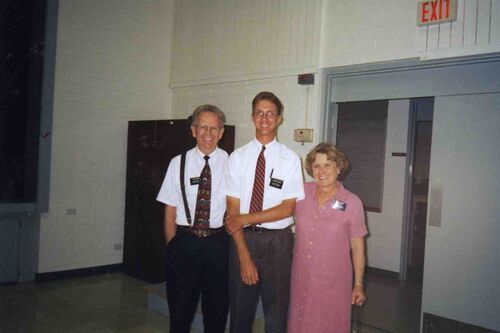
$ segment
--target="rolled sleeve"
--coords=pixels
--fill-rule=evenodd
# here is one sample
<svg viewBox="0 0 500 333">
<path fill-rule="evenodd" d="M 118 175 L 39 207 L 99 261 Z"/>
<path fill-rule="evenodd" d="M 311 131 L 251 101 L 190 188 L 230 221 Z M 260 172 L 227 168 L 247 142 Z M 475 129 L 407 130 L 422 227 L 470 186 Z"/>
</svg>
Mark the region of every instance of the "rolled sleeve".
<svg viewBox="0 0 500 333">
<path fill-rule="evenodd" d="M 349 230 L 350 238 L 362 237 L 367 234 L 367 230 L 365 222 L 365 217 L 362 202 L 356 195 L 352 201 L 353 208 Z"/>
<path fill-rule="evenodd" d="M 234 154 L 228 158 L 224 168 L 223 185 L 223 195 L 229 196 L 237 198 L 241 198 L 241 185 L 243 176 L 241 172 L 242 170 L 238 155 Z"/>
<path fill-rule="evenodd" d="M 305 197 L 304 193 L 303 178 L 302 169 L 300 159 L 298 156 L 290 163 L 291 167 L 289 172 L 290 178 L 285 184 L 283 191 L 284 195 L 283 200 L 295 198 L 297 200 L 301 200 Z"/>
<path fill-rule="evenodd" d="M 176 207 L 180 205 L 178 201 L 182 196 L 180 189 L 179 171 L 180 165 L 180 157 L 178 156 L 172 159 L 167 170 L 166 175 L 164 179 L 156 200 L 165 204 Z"/>
</svg>

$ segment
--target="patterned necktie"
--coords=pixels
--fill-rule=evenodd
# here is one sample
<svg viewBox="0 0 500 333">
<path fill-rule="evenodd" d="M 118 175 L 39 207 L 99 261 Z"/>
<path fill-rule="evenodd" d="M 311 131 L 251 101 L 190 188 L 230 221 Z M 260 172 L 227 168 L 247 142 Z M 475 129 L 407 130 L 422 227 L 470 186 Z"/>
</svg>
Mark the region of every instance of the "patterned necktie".
<svg viewBox="0 0 500 333">
<path fill-rule="evenodd" d="M 209 164 L 208 165 L 209 156 L 204 156 L 205 162 L 204 168 L 202 170 L 200 176 L 200 182 L 198 188 L 197 198 L 196 205 L 194 222 L 193 227 L 200 229 L 208 229 L 209 227 L 210 214 L 211 192 L 211 172 Z"/>
<path fill-rule="evenodd" d="M 262 146 L 262 149 L 258 157 L 256 167 L 254 183 L 249 213 L 262 211 L 263 205 L 264 186 L 265 170 L 265 161 L 264 152 L 266 148 L 265 146 Z"/>
</svg>

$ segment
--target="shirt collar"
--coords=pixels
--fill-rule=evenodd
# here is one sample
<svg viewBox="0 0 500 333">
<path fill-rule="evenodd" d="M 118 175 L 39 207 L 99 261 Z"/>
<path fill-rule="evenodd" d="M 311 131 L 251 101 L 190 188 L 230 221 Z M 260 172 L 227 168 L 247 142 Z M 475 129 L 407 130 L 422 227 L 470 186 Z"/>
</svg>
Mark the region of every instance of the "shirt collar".
<svg viewBox="0 0 500 333">
<path fill-rule="evenodd" d="M 335 196 L 335 199 L 340 199 L 338 200 L 344 201 L 346 194 L 347 191 L 343 185 L 343 184 L 341 181 L 337 180 L 338 187 L 337 192 Z"/>
<path fill-rule="evenodd" d="M 195 148 L 196 153 L 197 153 L 198 157 L 199 156 L 203 159 L 205 155 L 198 147 L 197 145 Z M 218 147 L 216 147 L 213 152 L 208 155 L 210 158 L 211 159 L 215 156 L 217 155 L 218 151 Z"/>
<path fill-rule="evenodd" d="M 255 138 L 251 141 L 252 147 L 253 147 L 259 151 L 260 152 L 262 148 L 262 143 L 261 143 Z M 272 149 L 278 145 L 278 142 L 275 137 L 272 141 L 265 145 L 267 151 L 270 149 Z"/>
</svg>

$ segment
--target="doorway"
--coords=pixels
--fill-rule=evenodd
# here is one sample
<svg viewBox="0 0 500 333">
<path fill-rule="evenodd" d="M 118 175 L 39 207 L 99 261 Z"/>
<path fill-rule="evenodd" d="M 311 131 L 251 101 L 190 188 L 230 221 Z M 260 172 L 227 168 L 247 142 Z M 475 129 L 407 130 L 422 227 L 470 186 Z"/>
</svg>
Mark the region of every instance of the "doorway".
<svg viewBox="0 0 500 333">
<path fill-rule="evenodd" d="M 388 271 L 392 276 L 406 279 L 407 262 L 402 259 L 409 257 L 407 242 L 409 229 L 405 222 L 410 208 L 407 199 L 409 188 L 406 161 L 411 155 L 407 149 L 410 100 L 433 96 L 432 153 L 430 164 L 428 219 L 425 241 L 425 260 L 421 295 L 405 296 L 401 303 L 391 305 L 390 309 L 397 309 L 397 319 L 409 300 L 418 299 L 417 321 L 421 323 L 426 314 L 436 314 L 470 323 L 481 324 L 485 327 L 498 327 L 498 315 L 490 309 L 498 308 L 498 299 L 489 297 L 490 291 L 485 285 L 495 285 L 494 278 L 498 276 L 498 258 L 492 254 L 498 246 L 498 224 L 499 206 L 493 203 L 498 194 L 498 138 L 500 94 L 500 54 L 496 53 L 460 58 L 441 59 L 430 61 L 410 60 L 324 69 L 324 84 L 322 90 L 325 112 L 321 114 L 325 139 L 331 140 L 335 133 L 337 118 L 329 111 L 339 103 L 346 102 L 388 99 L 390 104 L 395 101 L 406 102 L 406 114 L 389 112 L 389 119 L 395 115 L 400 118 L 407 117 L 398 127 L 388 126 L 388 133 L 397 134 L 405 131 L 404 140 L 399 140 L 388 153 L 395 153 L 386 167 L 399 168 L 394 172 L 384 173 L 384 178 L 403 178 L 404 184 L 397 183 L 400 196 L 388 195 L 396 186 L 384 187 L 383 205 L 390 203 L 398 208 L 397 214 L 384 206 L 381 213 L 391 211 L 383 219 L 367 212 L 370 234 L 367 240 L 368 266 Z M 380 316 L 369 317 L 365 310 L 364 322 Z M 379 295 L 381 299 L 387 299 L 385 291 Z"/>
<path fill-rule="evenodd" d="M 367 247 L 367 259 L 366 292 L 368 300 L 360 313 L 363 329 L 372 332 L 402 332 L 417 333 L 419 330 L 422 294 L 422 279 L 402 282 L 400 269 L 402 259 L 400 251 L 407 246 L 406 238 L 402 237 L 407 218 L 405 214 L 405 194 L 408 164 L 411 156 L 416 169 L 413 189 L 422 192 L 428 187 L 430 139 L 432 124 L 432 113 L 433 99 L 422 98 L 418 99 L 404 98 L 406 99 L 386 99 L 338 102 L 330 104 L 328 117 L 335 126 L 328 133 L 329 141 L 334 142 L 340 150 L 346 154 L 352 168 L 343 181 L 346 187 L 360 197 L 364 204 L 369 234 L 366 239 Z M 423 272 L 425 229 L 423 233 L 413 232 L 414 250 L 409 256 Z M 425 210 L 412 211 L 424 226 L 426 217 Z M 427 201 L 426 190 L 424 199 L 421 195 L 413 197 L 420 203 Z"/>
<path fill-rule="evenodd" d="M 404 236 L 403 239 L 403 253 L 401 266 L 400 279 L 405 280 L 409 279 L 418 283 L 421 285 L 423 278 L 425 247 L 426 226 L 428 201 L 429 179 L 432 133 L 433 112 L 434 98 L 419 98 L 410 100 L 409 128 L 408 133 L 408 149 L 409 155 L 407 160 L 406 191 L 406 212 L 403 227 Z"/>
</svg>

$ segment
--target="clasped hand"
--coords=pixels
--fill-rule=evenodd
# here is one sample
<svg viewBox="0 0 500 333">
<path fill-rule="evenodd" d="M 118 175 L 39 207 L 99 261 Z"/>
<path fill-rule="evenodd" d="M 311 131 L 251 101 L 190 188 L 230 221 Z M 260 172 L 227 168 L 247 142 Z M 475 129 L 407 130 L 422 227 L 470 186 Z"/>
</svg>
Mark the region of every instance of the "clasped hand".
<svg viewBox="0 0 500 333">
<path fill-rule="evenodd" d="M 241 230 L 242 230 L 243 226 L 241 222 L 239 221 L 241 220 L 240 216 L 233 216 L 229 215 L 225 218 L 224 225 L 226 230 L 229 235 L 230 235 Z"/>
</svg>

